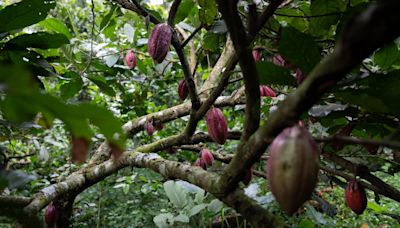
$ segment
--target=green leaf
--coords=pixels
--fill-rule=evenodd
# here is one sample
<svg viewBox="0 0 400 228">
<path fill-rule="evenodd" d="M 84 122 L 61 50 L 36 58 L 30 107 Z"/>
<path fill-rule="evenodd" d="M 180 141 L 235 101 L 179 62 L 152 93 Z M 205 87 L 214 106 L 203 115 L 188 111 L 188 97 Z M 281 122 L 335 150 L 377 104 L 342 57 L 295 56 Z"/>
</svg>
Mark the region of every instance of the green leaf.
<svg viewBox="0 0 400 228">
<path fill-rule="evenodd" d="M 341 15 L 346 9 L 346 5 L 345 1 L 341 0 L 316 0 L 312 2 L 310 7 L 311 11 L 311 14 L 316 17 L 311 18 L 310 26 L 312 33 L 320 35 L 326 34 L 329 29 L 331 25 L 337 24 L 339 19 Z M 328 15 L 326 16 L 320 16 L 322 15 Z"/>
<path fill-rule="evenodd" d="M 321 59 L 319 48 L 316 43 L 312 37 L 306 34 L 302 33 L 295 29 L 290 27 L 283 28 L 279 49 L 280 54 L 290 61 L 290 63 L 300 68 L 306 76 Z"/>
<path fill-rule="evenodd" d="M 55 7 L 56 3 L 55 1 L 37 0 L 26 0 L 11 5 L 6 7 L 0 11 L 0 33 L 1 33 L 17 29 L 21 29 L 25 27 L 36 23 L 46 18 L 47 14 L 48 14 L 49 10 Z"/>
<path fill-rule="evenodd" d="M 114 90 L 109 84 L 103 76 L 89 76 L 88 79 L 98 86 L 103 92 L 110 96 L 115 96 L 116 94 Z"/>
<path fill-rule="evenodd" d="M 178 216 L 174 217 L 174 221 L 184 223 L 189 223 L 189 217 L 187 215 L 183 214 L 179 214 Z"/>
<path fill-rule="evenodd" d="M 172 203 L 178 208 L 183 208 L 187 203 L 187 193 L 178 185 L 177 185 L 175 181 L 168 181 L 164 183 L 164 189 L 166 193 L 166 194 Z"/>
<path fill-rule="evenodd" d="M 356 85 L 348 87 L 342 90 L 335 92 L 338 97 L 344 101 L 352 104 L 357 105 L 367 110 L 372 112 L 383 113 L 388 113 L 398 115 L 400 114 L 400 104 L 397 99 L 400 97 L 400 90 L 397 88 L 400 88 L 400 71 L 394 71 L 389 74 L 385 75 L 372 75 L 366 78 L 359 81 Z"/>
<path fill-rule="evenodd" d="M 61 85 L 60 89 L 61 95 L 64 99 L 67 99 L 72 97 L 79 92 L 82 88 L 83 84 L 82 80 L 71 80 L 73 81 L 69 81 Z"/>
<path fill-rule="evenodd" d="M 374 54 L 373 59 L 376 64 L 383 70 L 388 70 L 396 66 L 400 68 L 400 51 L 399 47 L 400 46 L 395 43 L 386 46 L 382 48 Z"/>
<path fill-rule="evenodd" d="M 208 210 L 214 213 L 214 214 L 219 212 L 222 208 L 223 207 L 223 203 L 219 200 L 217 199 L 215 199 L 211 201 L 208 206 Z"/>
<path fill-rule="evenodd" d="M 39 32 L 37 33 L 20 35 L 11 40 L 6 43 L 5 48 L 8 49 L 24 49 L 28 47 L 35 48 L 45 49 L 54 48 L 58 48 L 65 44 L 69 44 L 69 40 L 65 35 L 61 34 L 51 34 L 44 32 Z"/>
<path fill-rule="evenodd" d="M 214 20 L 217 15 L 217 5 L 215 1 L 216 0 L 197 0 L 198 3 L 200 7 L 199 14 L 199 18 L 202 24 L 212 24 Z"/>
<path fill-rule="evenodd" d="M 53 32 L 59 33 L 64 35 L 69 39 L 73 38 L 68 28 L 65 24 L 65 23 L 55 18 L 49 18 L 41 22 L 38 24 L 50 31 L 55 31 Z"/>
<path fill-rule="evenodd" d="M 269 85 L 288 85 L 292 86 L 296 85 L 296 81 L 294 77 L 292 76 L 290 71 L 287 69 L 276 65 L 270 62 L 262 61 L 261 62 L 257 62 L 257 69 L 260 81 L 260 84 Z"/>
<path fill-rule="evenodd" d="M 195 206 L 189 210 L 189 217 L 191 217 L 199 213 L 208 206 L 206 205 L 208 204 L 200 204 Z"/>
<path fill-rule="evenodd" d="M 174 219 L 174 218 L 173 214 L 169 213 L 163 213 L 158 215 L 153 218 L 153 221 L 158 228 L 169 228 L 173 225 Z"/>
<path fill-rule="evenodd" d="M 112 7 L 111 7 L 109 12 L 104 16 L 100 24 L 100 28 L 99 29 L 100 31 L 107 27 L 107 26 L 111 24 L 109 23 L 113 15 L 115 10 L 117 9 L 117 5 L 112 5 Z"/>
<path fill-rule="evenodd" d="M 189 14 L 194 6 L 194 1 L 192 0 L 183 0 L 179 6 L 176 14 L 175 23 L 178 23 L 184 20 Z"/>
</svg>

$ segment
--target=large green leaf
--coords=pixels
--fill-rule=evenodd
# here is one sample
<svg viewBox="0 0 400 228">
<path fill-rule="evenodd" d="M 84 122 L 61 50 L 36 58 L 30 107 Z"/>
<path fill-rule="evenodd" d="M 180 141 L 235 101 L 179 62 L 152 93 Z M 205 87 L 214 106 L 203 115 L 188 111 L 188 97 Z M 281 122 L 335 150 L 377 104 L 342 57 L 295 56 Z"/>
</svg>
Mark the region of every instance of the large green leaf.
<svg viewBox="0 0 400 228">
<path fill-rule="evenodd" d="M 0 33 L 1 33 L 17 29 L 21 29 L 25 27 L 36 23 L 46 18 L 47 15 L 50 9 L 54 8 L 56 4 L 55 1 L 37 0 L 25 0 L 18 3 L 8 6 L 0 11 Z"/>
<path fill-rule="evenodd" d="M 382 69 L 385 70 L 389 70 L 395 68 L 400 68 L 400 49 L 398 44 L 394 43 L 391 44 L 386 46 L 382 48 L 374 54 L 373 59 L 376 64 Z"/>
<path fill-rule="evenodd" d="M 164 184 L 164 189 L 166 193 L 166 194 L 172 203 L 178 208 L 183 208 L 187 203 L 187 193 L 174 181 L 169 180 L 171 181 L 166 181 Z"/>
<path fill-rule="evenodd" d="M 326 34 L 329 29 L 331 25 L 337 24 L 342 12 L 344 12 L 346 8 L 346 3 L 342 0 L 316 0 L 312 2 L 310 7 L 311 11 L 311 14 L 316 17 L 311 18 L 310 26 L 312 33 L 320 35 Z"/>
<path fill-rule="evenodd" d="M 176 14 L 175 23 L 178 23 L 184 20 L 189 14 L 194 6 L 194 1 L 192 0 L 183 0 L 180 5 L 179 4 L 178 10 Z"/>
<path fill-rule="evenodd" d="M 69 40 L 65 35 L 61 34 L 52 34 L 44 32 L 39 32 L 37 33 L 20 35 L 7 42 L 5 46 L 6 49 L 24 49 L 28 47 L 35 48 L 45 49 L 54 48 L 58 48 L 65 44 L 69 44 Z"/>
<path fill-rule="evenodd" d="M 115 10 L 117 9 L 117 5 L 113 5 L 110 9 L 110 10 L 103 18 L 100 24 L 100 26 L 99 30 L 101 30 L 108 26 L 109 24 L 110 26 L 110 21 L 113 15 Z"/>
<path fill-rule="evenodd" d="M 283 28 L 281 40 L 279 46 L 279 52 L 294 65 L 300 68 L 305 75 L 309 73 L 320 60 L 320 53 L 319 48 L 316 43 L 312 37 L 306 34 L 302 33 L 295 29 L 290 27 Z"/>
<path fill-rule="evenodd" d="M 49 18 L 38 23 L 45 28 L 50 31 L 55 31 L 53 32 L 59 33 L 64 35 L 69 39 L 73 38 L 68 28 L 65 24 L 65 23 L 55 18 Z"/>
<path fill-rule="evenodd" d="M 394 71 L 387 75 L 376 75 L 370 76 L 360 81 L 354 86 L 350 86 L 342 90 L 334 93 L 342 100 L 352 104 L 357 105 L 369 111 L 373 112 L 382 113 L 386 113 L 398 115 L 400 114 L 400 104 L 398 100 L 400 96 L 400 90 L 397 88 L 400 88 L 400 71 Z"/>
<path fill-rule="evenodd" d="M 215 1 L 216 0 L 197 0 L 198 3 L 200 7 L 199 16 L 199 18 L 202 24 L 212 24 L 214 20 L 217 15 L 217 5 Z"/>
<path fill-rule="evenodd" d="M 294 77 L 293 77 L 288 69 L 278 66 L 270 62 L 261 61 L 263 62 L 257 62 L 257 69 L 260 81 L 261 84 L 270 85 L 289 85 L 293 86 L 296 85 L 296 81 Z"/>
</svg>

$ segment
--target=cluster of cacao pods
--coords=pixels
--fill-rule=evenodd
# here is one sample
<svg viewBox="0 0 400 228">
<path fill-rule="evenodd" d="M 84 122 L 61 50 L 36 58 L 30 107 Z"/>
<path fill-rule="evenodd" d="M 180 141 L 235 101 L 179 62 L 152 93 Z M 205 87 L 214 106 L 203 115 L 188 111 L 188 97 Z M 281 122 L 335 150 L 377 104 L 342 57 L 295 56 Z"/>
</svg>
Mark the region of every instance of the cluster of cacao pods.
<svg viewBox="0 0 400 228">
<path fill-rule="evenodd" d="M 365 209 L 366 209 L 367 205 L 367 198 L 366 193 L 362 185 L 357 182 L 359 181 L 355 180 L 351 180 L 347 185 L 345 191 L 345 200 L 346 204 L 354 213 L 358 214 L 362 214 Z"/>
<path fill-rule="evenodd" d="M 185 79 L 183 79 L 179 82 L 178 89 L 178 94 L 181 100 L 185 100 L 187 97 L 189 93 L 188 86 L 187 88 Z"/>
<path fill-rule="evenodd" d="M 268 86 L 264 85 L 260 85 L 260 96 L 263 97 L 276 97 L 276 94 L 274 90 Z"/>
<path fill-rule="evenodd" d="M 198 159 L 196 160 L 195 165 L 196 166 L 198 166 L 206 170 L 208 166 L 211 166 L 213 164 L 214 158 L 212 154 L 208 149 L 204 148 L 200 151 L 200 155 Z"/>
<path fill-rule="evenodd" d="M 169 50 L 169 48 L 171 41 L 173 33 L 172 34 L 172 29 L 168 24 L 164 23 L 161 23 L 156 25 L 154 29 L 152 31 L 150 36 L 148 40 L 148 52 L 153 59 L 154 60 L 158 63 L 161 63 L 165 58 Z"/>
<path fill-rule="evenodd" d="M 137 61 L 136 56 L 132 50 L 130 50 L 126 53 L 125 58 L 125 62 L 129 69 L 134 69 L 136 67 Z"/>
<path fill-rule="evenodd" d="M 305 75 L 302 72 L 300 68 L 296 67 L 296 68 L 287 60 L 281 55 L 279 54 L 275 54 L 272 61 L 275 65 L 284 67 L 290 70 L 294 70 L 295 72 L 295 77 L 298 84 L 299 84 L 305 79 Z"/>
<path fill-rule="evenodd" d="M 208 111 L 206 119 L 207 124 L 208 128 L 208 132 L 210 136 L 213 140 L 219 144 L 223 145 L 226 141 L 228 133 L 228 129 L 227 122 L 224 115 L 220 109 L 218 108 L 213 108 Z"/>
<path fill-rule="evenodd" d="M 269 148 L 269 157 L 267 165 L 267 171 L 268 181 L 272 192 L 276 200 L 281 207 L 288 215 L 292 215 L 301 207 L 303 203 L 309 199 L 317 183 L 317 178 L 319 167 L 319 153 L 316 144 L 311 135 L 305 127 L 295 126 L 284 129 L 273 141 Z"/>
<path fill-rule="evenodd" d="M 47 208 L 44 215 L 45 221 L 47 225 L 49 228 L 54 227 L 55 227 L 57 221 L 59 216 L 59 212 L 55 205 L 52 203 L 50 203 L 47 207 Z"/>
</svg>

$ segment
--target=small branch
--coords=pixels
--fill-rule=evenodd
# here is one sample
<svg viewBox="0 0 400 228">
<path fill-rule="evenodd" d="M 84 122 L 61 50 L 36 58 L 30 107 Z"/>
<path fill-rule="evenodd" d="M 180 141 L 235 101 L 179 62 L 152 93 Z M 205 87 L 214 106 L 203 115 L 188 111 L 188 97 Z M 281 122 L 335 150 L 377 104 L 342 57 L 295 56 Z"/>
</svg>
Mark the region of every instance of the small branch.
<svg viewBox="0 0 400 228">
<path fill-rule="evenodd" d="M 174 0 L 170 8 L 169 16 L 167 22 L 168 20 L 168 24 L 172 27 L 174 27 L 175 21 L 175 17 L 178 9 L 181 2 L 181 0 Z"/>
<path fill-rule="evenodd" d="M 203 27 L 203 25 L 201 25 L 195 29 L 190 35 L 190 36 L 185 39 L 187 40 L 184 40 L 184 43 L 183 41 L 181 45 L 183 49 L 190 41 Z"/>
<path fill-rule="evenodd" d="M 323 17 L 332 16 L 341 15 L 345 13 L 343 12 L 333 12 L 331 13 L 324 14 L 318 15 L 291 15 L 278 13 L 274 13 L 274 15 L 286 17 L 304 18 L 314 18 Z"/>
</svg>

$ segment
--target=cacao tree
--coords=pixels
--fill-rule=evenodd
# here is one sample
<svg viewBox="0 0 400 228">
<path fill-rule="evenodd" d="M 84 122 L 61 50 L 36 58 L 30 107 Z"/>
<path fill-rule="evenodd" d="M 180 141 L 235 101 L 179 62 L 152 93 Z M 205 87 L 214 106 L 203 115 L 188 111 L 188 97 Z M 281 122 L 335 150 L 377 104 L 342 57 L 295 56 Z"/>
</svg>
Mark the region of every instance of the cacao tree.
<svg viewBox="0 0 400 228">
<path fill-rule="evenodd" d="M 400 81 L 400 2 L 396 0 L 261 0 L 255 1 L 201 0 L 129 1 L 123 0 L 101 1 L 82 1 L 6 0 L 0 4 L 0 199 L 0 224 L 28 227 L 120 226 L 125 227 L 234 227 L 254 227 L 378 225 L 398 225 L 400 213 L 399 108 L 398 102 Z"/>
</svg>

